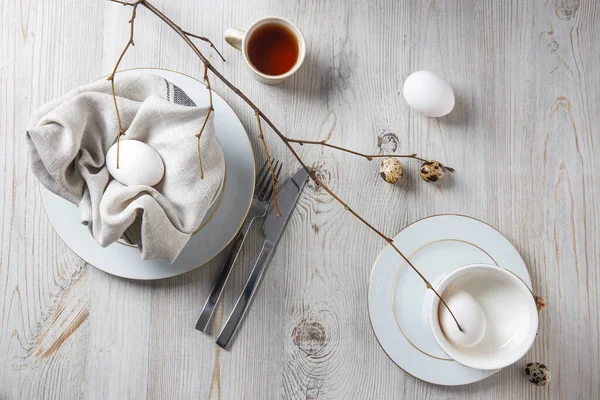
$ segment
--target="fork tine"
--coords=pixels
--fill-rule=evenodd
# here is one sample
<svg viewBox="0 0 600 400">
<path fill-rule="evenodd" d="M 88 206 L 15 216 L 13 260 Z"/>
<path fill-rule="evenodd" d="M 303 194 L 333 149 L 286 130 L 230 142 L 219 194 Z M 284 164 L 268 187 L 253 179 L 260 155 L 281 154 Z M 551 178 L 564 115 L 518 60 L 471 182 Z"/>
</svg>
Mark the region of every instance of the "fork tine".
<svg viewBox="0 0 600 400">
<path fill-rule="evenodd" d="M 268 201 L 268 194 L 269 190 L 272 190 L 272 184 L 270 172 L 270 168 L 267 181 L 266 179 L 267 183 L 263 186 L 262 185 L 261 190 L 258 196 L 259 200 L 262 201 Z M 273 166 L 274 170 L 277 166 L 278 161 L 272 159 Z"/>
<path fill-rule="evenodd" d="M 268 161 L 265 161 L 265 162 L 262 167 L 259 171 L 256 176 L 257 180 L 258 180 L 259 177 L 264 173 L 265 169 L 268 165 Z"/>
<path fill-rule="evenodd" d="M 268 163 L 267 161 L 261 170 L 261 174 L 257 177 L 255 191 L 255 197 L 260 200 L 261 196 L 262 191 L 263 192 L 269 181 L 270 173 L 270 167 L 268 167 Z"/>
<path fill-rule="evenodd" d="M 284 164 L 280 163 L 279 168 L 275 173 L 276 182 L 278 181 L 281 171 L 283 165 Z"/>
<path fill-rule="evenodd" d="M 268 195 L 269 191 L 271 191 L 273 186 L 271 178 L 271 176 L 269 176 L 269 184 L 264 187 L 260 194 L 260 200 L 265 202 L 268 201 Z M 272 160 L 274 170 L 276 167 L 277 169 L 278 161 L 276 160 Z"/>
<path fill-rule="evenodd" d="M 278 180 L 278 179 L 282 169 L 283 164 L 279 161 L 277 166 L 276 164 L 274 168 L 275 176 L 275 180 L 277 184 Z M 265 197 L 265 201 L 270 201 L 272 197 L 273 193 L 273 189 L 272 185 L 271 185 Z"/>
</svg>

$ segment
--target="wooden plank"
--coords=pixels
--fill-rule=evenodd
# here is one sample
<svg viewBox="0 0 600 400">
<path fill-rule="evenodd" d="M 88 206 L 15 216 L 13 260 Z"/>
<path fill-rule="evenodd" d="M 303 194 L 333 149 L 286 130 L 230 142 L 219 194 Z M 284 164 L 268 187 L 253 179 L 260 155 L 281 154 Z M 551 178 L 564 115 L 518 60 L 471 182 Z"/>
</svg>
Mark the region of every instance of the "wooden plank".
<svg viewBox="0 0 600 400">
<path fill-rule="evenodd" d="M 0 305 L 0 398 L 77 397 L 81 392 L 81 383 L 85 379 L 86 350 L 89 331 L 89 291 L 88 268 L 59 239 L 48 222 L 39 197 L 37 182 L 29 170 L 29 162 L 24 138 L 29 116 L 36 107 L 100 73 L 101 43 L 78 41 L 75 37 L 90 37 L 101 28 L 98 16 L 101 8 L 97 5 L 2 1 L 0 85 L 0 151 L 2 155 L 0 209 Z"/>
</svg>

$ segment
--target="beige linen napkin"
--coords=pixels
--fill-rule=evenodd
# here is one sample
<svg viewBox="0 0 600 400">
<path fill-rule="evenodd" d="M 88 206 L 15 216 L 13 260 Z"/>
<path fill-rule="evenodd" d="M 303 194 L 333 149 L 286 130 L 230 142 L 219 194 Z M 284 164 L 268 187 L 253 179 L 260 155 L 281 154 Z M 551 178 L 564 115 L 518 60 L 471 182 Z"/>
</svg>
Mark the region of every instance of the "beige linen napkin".
<svg viewBox="0 0 600 400">
<path fill-rule="evenodd" d="M 204 179 L 200 179 L 196 136 L 208 112 L 208 107 L 197 107 L 181 89 L 161 77 L 152 74 L 124 75 L 117 74 L 115 80 L 117 99 L 123 127 L 126 133 L 120 140 L 135 139 L 148 144 L 158 152 L 165 165 L 165 175 L 162 181 L 153 187 L 143 185 L 125 186 L 111 178 L 105 165 L 105 154 L 115 142 L 118 125 L 109 81 L 102 79 L 74 90 L 62 97 L 46 104 L 34 113 L 26 137 L 33 172 L 42 184 L 56 194 L 79 206 L 82 223 L 87 225 L 91 234 L 104 247 L 122 237 L 137 245 L 143 259 L 159 259 L 170 263 L 174 261 L 204 218 L 224 176 L 224 155 L 215 135 L 212 114 L 202 135 L 201 145 Z"/>
</svg>

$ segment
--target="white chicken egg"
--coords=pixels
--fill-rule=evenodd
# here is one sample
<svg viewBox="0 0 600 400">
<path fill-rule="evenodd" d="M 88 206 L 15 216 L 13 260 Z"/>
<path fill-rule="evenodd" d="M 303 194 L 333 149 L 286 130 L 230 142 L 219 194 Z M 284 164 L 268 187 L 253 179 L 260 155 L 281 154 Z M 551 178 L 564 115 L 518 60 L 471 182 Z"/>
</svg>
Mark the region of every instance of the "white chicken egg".
<svg viewBox="0 0 600 400">
<path fill-rule="evenodd" d="M 404 83 L 403 92 L 404 97 L 409 106 L 423 115 L 430 117 L 440 117 L 449 113 L 453 108 L 455 104 L 455 97 L 452 88 L 449 83 L 434 73 L 429 71 L 417 71 L 409 76 Z"/>
<path fill-rule="evenodd" d="M 109 172 L 112 177 L 121 183 L 127 186 L 140 185 L 154 186 L 160 182 L 164 176 L 165 166 L 159 154 L 150 146 L 140 141 L 134 140 L 121 140 L 119 146 L 119 168 L 117 168 L 117 143 L 110 147 L 106 155 L 106 165 Z"/>
<path fill-rule="evenodd" d="M 464 347 L 472 347 L 478 344 L 484 337 L 486 330 L 486 318 L 483 310 L 477 301 L 471 295 L 464 291 L 456 291 L 450 293 L 448 297 L 444 296 L 445 301 L 454 314 L 464 332 L 460 331 L 454 319 L 446 307 L 440 304 L 439 315 L 440 325 L 447 339 L 454 344 Z"/>
</svg>

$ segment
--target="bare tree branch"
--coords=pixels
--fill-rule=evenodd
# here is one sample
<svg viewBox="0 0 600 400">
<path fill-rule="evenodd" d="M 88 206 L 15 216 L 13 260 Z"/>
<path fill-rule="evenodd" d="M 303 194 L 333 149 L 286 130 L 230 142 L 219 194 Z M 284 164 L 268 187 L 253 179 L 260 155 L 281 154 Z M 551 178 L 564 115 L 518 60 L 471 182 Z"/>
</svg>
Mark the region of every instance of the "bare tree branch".
<svg viewBox="0 0 600 400">
<path fill-rule="evenodd" d="M 366 154 L 355 151 L 338 146 L 330 144 L 325 141 L 314 141 L 294 139 L 287 138 L 288 143 L 296 143 L 301 145 L 319 145 L 335 149 L 341 151 L 345 152 L 365 158 L 370 161 L 374 158 L 386 158 L 390 157 L 401 158 L 409 158 L 427 162 L 428 160 L 418 157 L 416 153 L 411 154 L 407 155 L 397 154 Z"/>
<path fill-rule="evenodd" d="M 208 70 L 206 65 L 204 65 L 204 80 L 206 84 L 207 88 L 209 92 L 209 108 L 203 123 L 198 133 L 195 135 L 197 138 L 198 155 L 200 174 L 200 178 L 204 179 L 203 165 L 202 161 L 201 152 L 201 137 L 209 118 L 211 114 L 214 110 L 213 105 L 213 100 L 212 91 L 209 78 L 208 77 Z"/>
<path fill-rule="evenodd" d="M 266 122 L 285 145 L 315 183 L 324 190 L 356 218 L 389 244 L 401 257 L 418 275 L 424 282 L 427 288 L 432 291 L 451 314 L 459 330 L 463 332 L 462 328 L 451 309 L 448 306 L 445 301 L 415 266 L 398 248 L 393 242 L 393 240 L 369 223 L 338 196 L 318 178 L 312 169 L 308 167 L 292 146 L 291 143 L 300 143 L 301 141 L 290 139 L 282 133 L 266 115 L 239 89 L 221 74 L 195 45 L 187 34 L 175 23 L 163 13 L 146 0 L 141 0 L 132 4 L 128 3 L 124 5 L 134 5 L 141 4 L 163 21 L 177 33 L 188 45 L 200 59 L 203 63 L 206 69 L 211 71 L 217 78 L 237 95 L 253 109 L 259 121 L 261 119 Z M 339 147 L 320 142 L 303 141 L 306 144 L 318 144 L 322 145 L 367 158 L 373 157 Z"/>
<path fill-rule="evenodd" d="M 122 4 L 124 6 L 134 6 L 135 4 L 136 3 L 129 2 L 118 0 L 109 0 L 110 2 L 119 3 L 117 4 Z"/>
<path fill-rule="evenodd" d="M 221 53 L 212 42 L 212 41 L 207 38 L 203 36 L 196 35 L 186 31 L 183 32 L 188 36 L 193 37 L 206 42 L 209 43 L 210 47 L 213 48 L 222 60 L 223 62 L 227 62 Z"/>
<path fill-rule="evenodd" d="M 119 168 L 120 137 L 125 134 L 124 130 L 122 126 L 121 117 L 119 112 L 115 90 L 114 76 L 123 58 L 129 47 L 135 45 L 133 40 L 134 30 L 134 24 L 138 5 L 143 1 L 139 0 L 133 3 L 128 3 L 116 0 L 109 0 L 125 5 L 132 6 L 132 13 L 129 21 L 130 27 L 130 34 L 129 39 L 118 59 L 112 72 L 107 79 L 111 82 L 111 90 L 116 113 L 118 125 L 117 141 L 116 164 L 116 168 Z"/>
</svg>

